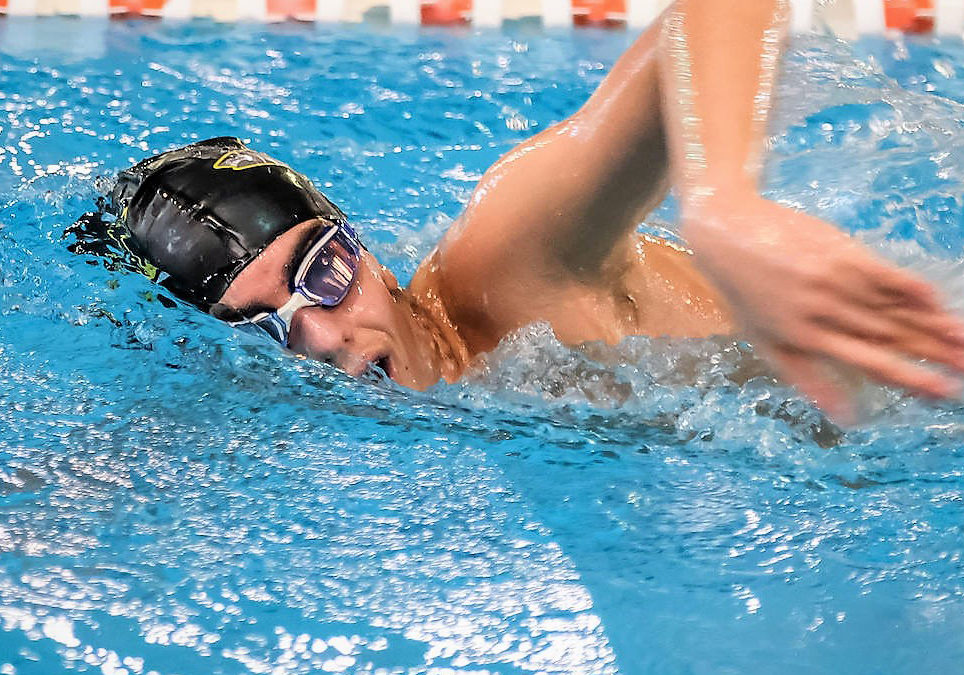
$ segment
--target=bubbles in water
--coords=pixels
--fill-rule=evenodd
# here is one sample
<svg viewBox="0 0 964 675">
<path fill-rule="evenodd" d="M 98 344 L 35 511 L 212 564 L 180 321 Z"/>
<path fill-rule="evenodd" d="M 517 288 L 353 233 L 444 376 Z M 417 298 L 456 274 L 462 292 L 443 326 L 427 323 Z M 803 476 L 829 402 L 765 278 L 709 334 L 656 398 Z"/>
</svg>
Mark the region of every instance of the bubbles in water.
<svg viewBox="0 0 964 675">
<path fill-rule="evenodd" d="M 112 22 L 78 55 L 63 47 L 87 22 L 60 19 L 24 25 L 8 17 L 2 26 L 0 91 L 0 404 L 0 672 L 304 672 L 755 672 L 763 662 L 785 670 L 909 673 L 950 670 L 959 662 L 963 588 L 960 557 L 962 419 L 957 404 L 930 404 L 866 385 L 867 419 L 858 429 L 840 430 L 786 387 L 739 340 L 628 339 L 618 346 L 563 347 L 545 324 L 530 326 L 505 339 L 464 382 L 415 394 L 376 377 L 356 381 L 173 303 L 141 276 L 66 252 L 63 229 L 94 204 L 116 170 L 149 153 L 212 135 L 239 134 L 307 173 L 350 214 L 374 252 L 405 279 L 457 216 L 479 174 L 514 143 L 576 110 L 625 47 L 622 34 L 387 32 L 358 27 L 334 33 L 302 27 Z M 795 42 L 779 95 L 766 182 L 771 196 L 837 222 L 887 255 L 938 283 L 957 310 L 961 306 L 961 111 L 956 99 L 959 43 L 908 44 L 900 57 L 888 43 L 861 43 L 858 48 L 818 35 Z M 670 201 L 643 229 L 672 238 L 674 207 Z"/>
</svg>

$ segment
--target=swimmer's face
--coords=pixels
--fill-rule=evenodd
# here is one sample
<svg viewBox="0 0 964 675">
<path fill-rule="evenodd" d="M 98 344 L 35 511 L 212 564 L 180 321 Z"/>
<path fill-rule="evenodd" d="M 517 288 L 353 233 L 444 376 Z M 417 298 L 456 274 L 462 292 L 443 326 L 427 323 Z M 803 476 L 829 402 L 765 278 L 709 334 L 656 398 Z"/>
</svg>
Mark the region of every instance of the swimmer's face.
<svg viewBox="0 0 964 675">
<path fill-rule="evenodd" d="M 423 389 L 438 381 L 439 375 L 434 366 L 424 358 L 416 337 L 413 314 L 394 276 L 367 251 L 361 250 L 356 276 L 345 299 L 333 309 L 313 305 L 299 309 L 292 317 L 288 348 L 312 359 L 330 362 L 351 375 L 360 375 L 370 366 L 380 367 L 394 380 L 406 386 Z M 298 225 L 276 239 L 240 273 L 224 293 L 214 313 L 250 317 L 260 312 L 276 310 L 290 299 L 292 276 L 316 237 L 330 225 L 324 221 L 312 220 Z"/>
</svg>

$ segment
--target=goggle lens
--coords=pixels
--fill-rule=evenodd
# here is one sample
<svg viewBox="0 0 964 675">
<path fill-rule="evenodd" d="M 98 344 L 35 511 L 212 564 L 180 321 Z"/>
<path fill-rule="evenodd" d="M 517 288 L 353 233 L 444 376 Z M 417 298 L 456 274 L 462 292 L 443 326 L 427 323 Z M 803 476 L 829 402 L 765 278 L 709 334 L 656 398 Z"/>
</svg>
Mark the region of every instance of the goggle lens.
<svg viewBox="0 0 964 675">
<path fill-rule="evenodd" d="M 335 307 L 343 301 L 348 293 L 355 276 L 358 265 L 359 251 L 357 241 L 348 233 L 340 228 L 335 233 L 322 247 L 295 281 L 295 289 L 311 300 L 325 307 Z"/>
</svg>

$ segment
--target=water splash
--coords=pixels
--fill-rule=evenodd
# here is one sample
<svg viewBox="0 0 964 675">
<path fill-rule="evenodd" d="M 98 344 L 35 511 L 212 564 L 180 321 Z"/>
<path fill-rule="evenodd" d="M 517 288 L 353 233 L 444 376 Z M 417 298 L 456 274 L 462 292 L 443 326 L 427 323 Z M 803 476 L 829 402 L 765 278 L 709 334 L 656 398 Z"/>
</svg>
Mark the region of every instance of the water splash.
<svg viewBox="0 0 964 675">
<path fill-rule="evenodd" d="M 514 143 L 577 109 L 626 44 L 622 34 L 386 32 L 375 29 L 111 22 L 78 54 L 67 45 L 88 23 L 68 19 L 25 23 L 8 17 L 0 27 L 0 471 L 0 672 L 338 672 L 757 672 L 762 662 L 786 672 L 910 673 L 952 670 L 961 659 L 962 416 L 958 404 L 927 404 L 888 390 L 868 389 L 868 423 L 842 432 L 774 378 L 741 342 L 631 339 L 615 348 L 564 348 L 544 326 L 532 326 L 505 340 L 467 381 L 418 395 L 382 381 L 354 381 L 321 364 L 304 362 L 181 306 L 167 307 L 148 280 L 68 253 L 60 234 L 97 198 L 104 178 L 143 155 L 205 136 L 240 134 L 308 173 L 351 215 L 374 251 L 405 278 L 463 205 L 474 177 Z M 767 176 L 770 195 L 833 220 L 942 286 L 960 310 L 960 109 L 954 98 L 958 43 L 910 44 L 896 71 L 883 44 L 848 45 L 820 35 L 796 41 L 779 92 Z M 646 229 L 673 234 L 671 202 Z M 912 87 L 913 68 L 941 87 Z"/>
</svg>

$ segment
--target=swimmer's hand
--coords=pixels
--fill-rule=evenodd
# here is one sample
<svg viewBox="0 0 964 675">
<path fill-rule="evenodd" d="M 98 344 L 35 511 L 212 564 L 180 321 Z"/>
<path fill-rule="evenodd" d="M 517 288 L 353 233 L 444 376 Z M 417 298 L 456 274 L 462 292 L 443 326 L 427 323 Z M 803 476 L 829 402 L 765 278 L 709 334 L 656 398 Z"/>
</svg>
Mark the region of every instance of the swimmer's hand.
<svg viewBox="0 0 964 675">
<path fill-rule="evenodd" d="M 855 401 L 833 372 L 853 368 L 882 383 L 902 387 L 914 393 L 935 398 L 955 397 L 961 392 L 957 379 L 919 362 L 923 359 L 961 374 L 964 370 L 964 324 L 944 310 L 932 286 L 876 256 L 865 246 L 828 223 L 769 201 L 754 194 L 741 191 L 740 195 L 710 197 L 684 214 L 683 234 L 694 251 L 696 264 L 715 282 L 754 348 L 774 366 L 779 374 L 839 422 L 852 423 L 856 416 Z"/>
</svg>

